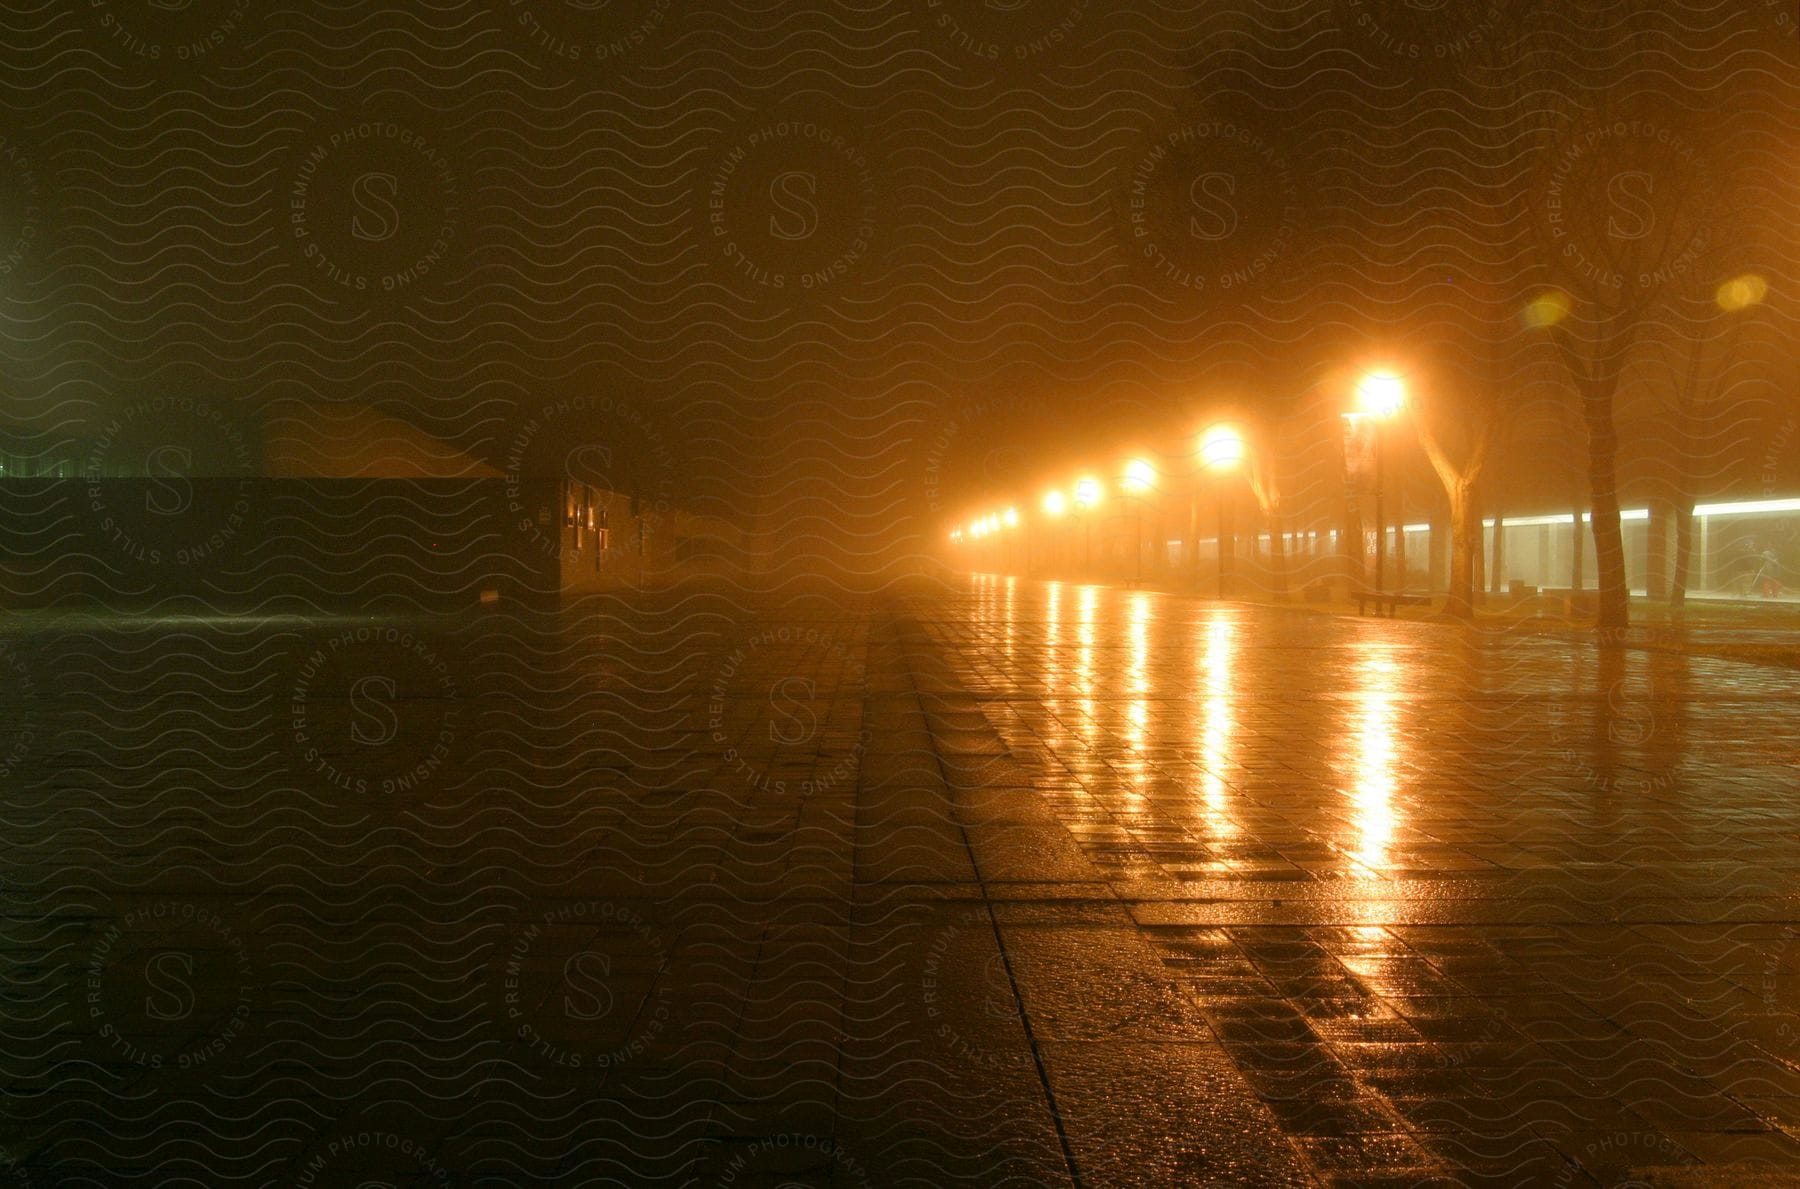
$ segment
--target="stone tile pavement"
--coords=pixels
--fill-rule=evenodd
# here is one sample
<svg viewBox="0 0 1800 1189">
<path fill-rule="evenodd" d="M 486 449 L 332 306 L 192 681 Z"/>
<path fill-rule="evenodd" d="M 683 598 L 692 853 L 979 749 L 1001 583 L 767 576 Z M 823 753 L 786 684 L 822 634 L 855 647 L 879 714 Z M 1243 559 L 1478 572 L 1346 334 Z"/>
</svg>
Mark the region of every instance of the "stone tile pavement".
<svg viewBox="0 0 1800 1189">
<path fill-rule="evenodd" d="M 0 799 L 6 825 L 1 880 L 0 1175 L 20 1184 L 1455 1185 L 1782 1184 L 1800 1164 L 1800 838 L 1795 811 L 1800 675 L 1774 668 L 1412 623 L 1331 618 L 1119 590 L 973 579 L 967 588 L 773 599 L 714 589 L 597 601 L 559 616 L 404 620 L 30 615 L 0 619 Z"/>
</svg>

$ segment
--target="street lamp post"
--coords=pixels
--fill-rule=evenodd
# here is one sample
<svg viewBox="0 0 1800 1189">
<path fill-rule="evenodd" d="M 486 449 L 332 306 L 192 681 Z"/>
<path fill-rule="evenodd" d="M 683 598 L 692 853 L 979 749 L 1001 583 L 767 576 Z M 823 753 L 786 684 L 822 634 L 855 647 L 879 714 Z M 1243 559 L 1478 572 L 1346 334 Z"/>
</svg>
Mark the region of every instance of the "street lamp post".
<svg viewBox="0 0 1800 1189">
<path fill-rule="evenodd" d="M 1217 474 L 1230 470 L 1240 464 L 1245 456 L 1246 444 L 1240 431 L 1228 424 L 1217 424 L 1207 429 L 1200 439 L 1200 457 L 1207 469 Z M 1226 505 L 1224 484 L 1221 480 L 1216 489 L 1218 532 L 1218 598 L 1225 598 L 1228 561 L 1226 538 Z"/>
<path fill-rule="evenodd" d="M 1008 569 L 1010 573 L 1017 568 L 1014 563 L 1013 550 L 1013 533 L 1020 527 L 1020 519 L 1016 508 L 1008 507 L 1002 515 L 1001 522 L 1008 533 Z M 1029 539 L 1027 535 L 1024 545 L 1027 571 L 1029 570 Z"/>
<path fill-rule="evenodd" d="M 1084 531 L 1083 570 L 1091 569 L 1091 534 L 1092 526 L 1090 512 L 1100 502 L 1101 486 L 1098 480 L 1090 477 L 1082 477 L 1075 485 L 1075 495 L 1074 502 L 1077 512 L 1077 516 L 1082 522 Z"/>
<path fill-rule="evenodd" d="M 1382 423 L 1378 419 L 1374 424 L 1374 514 L 1377 530 L 1377 545 L 1375 571 L 1375 586 L 1377 594 L 1383 593 L 1385 588 L 1385 562 L 1387 547 L 1383 484 L 1384 458 Z"/>
<path fill-rule="evenodd" d="M 1156 471 L 1149 462 L 1140 459 L 1129 462 L 1124 469 L 1121 485 L 1123 492 L 1137 497 L 1136 509 L 1133 515 L 1134 533 L 1134 581 L 1142 582 L 1142 513 L 1143 493 L 1152 488 L 1156 479 Z"/>
<path fill-rule="evenodd" d="M 1067 513 L 1068 503 L 1067 499 L 1061 491 L 1053 490 L 1044 495 L 1042 506 L 1046 515 L 1053 520 L 1059 520 Z M 1064 551 L 1066 553 L 1066 539 Z"/>
<path fill-rule="evenodd" d="M 1361 412 L 1373 418 L 1374 486 L 1374 509 L 1377 534 L 1375 592 L 1382 594 L 1385 588 L 1386 526 L 1384 515 L 1384 442 L 1383 425 L 1404 407 L 1406 393 L 1404 379 L 1394 371 L 1378 370 L 1366 374 L 1358 384 L 1357 393 Z"/>
<path fill-rule="evenodd" d="M 1226 545 L 1227 537 L 1226 506 L 1224 485 L 1220 484 L 1216 490 L 1216 515 L 1219 553 L 1218 560 L 1218 598 L 1223 600 L 1226 594 L 1227 572 L 1230 555 L 1235 552 L 1235 541 L 1229 552 Z"/>
<path fill-rule="evenodd" d="M 983 564 L 989 572 L 998 573 L 1002 565 L 1000 542 L 996 539 L 1001 530 L 1001 524 L 999 518 L 991 514 L 978 518 L 973 524 L 971 530 L 973 536 L 982 543 Z"/>
<path fill-rule="evenodd" d="M 1133 535 L 1134 553 L 1133 580 L 1135 584 L 1142 581 L 1142 515 L 1141 500 L 1137 500 L 1132 517 L 1134 531 Z"/>
<path fill-rule="evenodd" d="M 1200 580 L 1200 560 L 1198 555 L 1201 509 L 1199 484 L 1196 479 L 1190 492 L 1186 536 L 1187 543 L 1185 560 L 1188 580 L 1197 590 Z"/>
</svg>

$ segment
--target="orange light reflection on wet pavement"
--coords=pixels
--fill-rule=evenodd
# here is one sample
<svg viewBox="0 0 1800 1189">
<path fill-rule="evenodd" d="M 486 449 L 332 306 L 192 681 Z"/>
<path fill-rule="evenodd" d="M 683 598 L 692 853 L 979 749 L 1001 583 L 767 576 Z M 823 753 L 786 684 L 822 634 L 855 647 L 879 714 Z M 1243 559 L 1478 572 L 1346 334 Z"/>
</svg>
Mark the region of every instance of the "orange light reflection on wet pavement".
<svg viewBox="0 0 1800 1189">
<path fill-rule="evenodd" d="M 1201 795 L 1205 806 L 1204 821 L 1211 836 L 1221 838 L 1236 834 L 1240 827 L 1230 814 L 1229 787 L 1226 779 L 1235 725 L 1231 700 L 1232 664 L 1234 657 L 1234 624 L 1222 615 L 1199 625 L 1202 642 L 1197 652 L 1202 700 L 1199 739 L 1201 754 Z"/>
<path fill-rule="evenodd" d="M 1340 845 L 1358 865 L 1351 873 L 1364 878 L 1382 878 L 1392 864 L 1388 853 L 1399 821 L 1394 805 L 1398 787 L 1396 764 L 1398 757 L 1398 667 L 1386 645 L 1367 643 L 1360 646 L 1352 670 L 1355 680 L 1346 727 L 1351 749 L 1345 758 L 1350 765 L 1353 839 L 1345 839 Z"/>
<path fill-rule="evenodd" d="M 1127 618 L 1128 650 L 1124 685 L 1130 697 L 1126 705 L 1125 739 L 1131 751 L 1125 770 L 1141 794 L 1150 775 L 1144 755 L 1149 726 L 1150 656 L 1149 638 L 1154 615 L 1150 595 L 1136 591 L 1128 597 Z"/>
</svg>

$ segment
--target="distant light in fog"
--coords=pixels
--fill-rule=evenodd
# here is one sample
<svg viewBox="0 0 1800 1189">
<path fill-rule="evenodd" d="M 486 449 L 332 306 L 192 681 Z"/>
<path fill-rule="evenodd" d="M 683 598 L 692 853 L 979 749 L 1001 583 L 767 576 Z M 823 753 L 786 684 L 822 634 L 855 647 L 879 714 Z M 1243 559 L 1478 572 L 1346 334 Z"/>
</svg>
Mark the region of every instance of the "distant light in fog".
<svg viewBox="0 0 1800 1189">
<path fill-rule="evenodd" d="M 1550 290 L 1535 297 L 1527 304 L 1522 318 L 1528 328 L 1541 329 L 1555 325 L 1567 317 L 1571 308 L 1570 297 L 1560 290 Z"/>
<path fill-rule="evenodd" d="M 1755 274 L 1744 274 L 1724 282 L 1717 290 L 1716 301 L 1720 308 L 1727 312 L 1737 312 L 1759 303 L 1766 297 L 1768 286 L 1765 279 Z"/>
</svg>

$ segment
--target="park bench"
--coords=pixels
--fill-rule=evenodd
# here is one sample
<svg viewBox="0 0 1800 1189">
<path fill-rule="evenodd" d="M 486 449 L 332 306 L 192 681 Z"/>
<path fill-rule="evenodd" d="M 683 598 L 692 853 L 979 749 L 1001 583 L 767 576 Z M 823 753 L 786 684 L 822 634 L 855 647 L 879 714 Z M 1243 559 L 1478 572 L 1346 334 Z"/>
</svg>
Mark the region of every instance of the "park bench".
<svg viewBox="0 0 1800 1189">
<path fill-rule="evenodd" d="M 1430 600 L 1428 596 L 1390 592 L 1354 591 L 1350 596 L 1357 602 L 1359 615 L 1367 614 L 1371 604 L 1375 609 L 1376 615 L 1384 614 L 1392 619 L 1396 607 L 1400 605 L 1429 605 Z"/>
<path fill-rule="evenodd" d="M 1563 587 L 1542 587 L 1539 592 L 1543 597 L 1560 602 L 1565 614 L 1592 614 L 1598 611 L 1598 595 L 1596 591 Z"/>
</svg>

